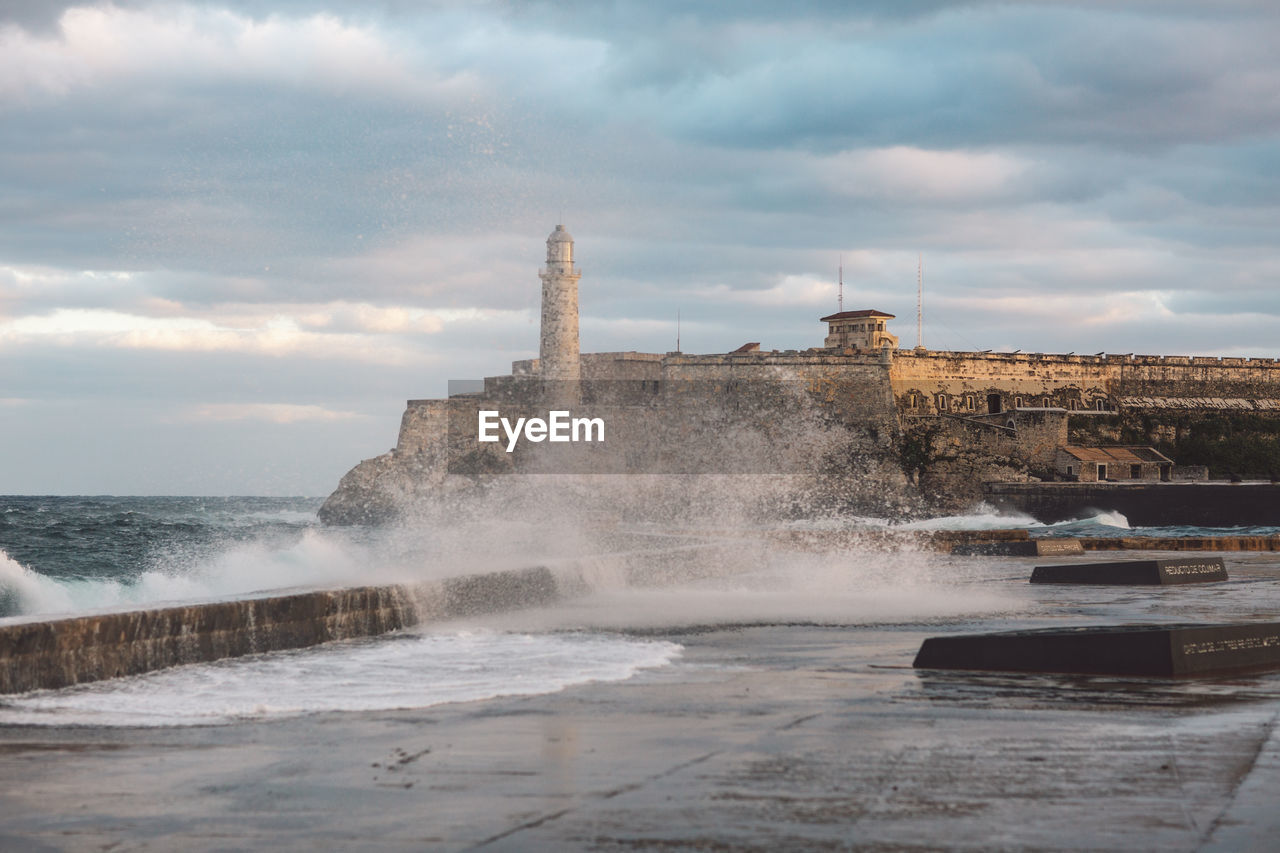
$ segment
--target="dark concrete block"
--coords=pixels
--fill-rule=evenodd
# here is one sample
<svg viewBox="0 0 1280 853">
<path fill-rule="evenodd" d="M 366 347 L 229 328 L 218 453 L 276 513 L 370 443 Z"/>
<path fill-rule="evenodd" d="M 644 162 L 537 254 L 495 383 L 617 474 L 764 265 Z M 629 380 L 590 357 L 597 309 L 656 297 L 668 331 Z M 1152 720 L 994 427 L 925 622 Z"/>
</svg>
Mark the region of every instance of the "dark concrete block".
<svg viewBox="0 0 1280 853">
<path fill-rule="evenodd" d="M 1221 557 L 1199 557 L 1106 562 L 1034 567 L 1030 583 L 1133 585 L 1165 585 L 1224 581 L 1229 579 Z"/>
<path fill-rule="evenodd" d="M 991 634 L 928 638 L 922 645 L 912 665 L 917 668 L 1172 677 L 1211 676 L 1243 672 L 1280 669 L 1280 622 L 1205 625 L 1108 626 L 1007 632 Z"/>
</svg>

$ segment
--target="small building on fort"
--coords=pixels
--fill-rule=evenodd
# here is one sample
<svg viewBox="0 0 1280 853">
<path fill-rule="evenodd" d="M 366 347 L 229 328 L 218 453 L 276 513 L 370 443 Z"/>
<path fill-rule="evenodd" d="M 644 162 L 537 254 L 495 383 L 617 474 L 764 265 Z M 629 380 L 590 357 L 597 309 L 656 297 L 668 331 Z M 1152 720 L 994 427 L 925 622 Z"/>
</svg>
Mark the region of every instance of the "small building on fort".
<svg viewBox="0 0 1280 853">
<path fill-rule="evenodd" d="M 886 320 L 894 319 L 895 315 L 873 310 L 857 310 L 853 311 L 843 311 L 821 318 L 820 322 L 828 323 L 828 333 L 822 346 L 827 349 L 851 349 L 877 352 L 885 348 L 894 349 L 898 348 L 898 337 L 889 333 L 886 328 Z"/>
<path fill-rule="evenodd" d="M 1107 446 L 1087 447 L 1067 445 L 1060 448 L 1056 454 L 1055 465 L 1057 473 L 1065 479 L 1083 482 L 1126 481 L 1170 481 L 1172 477 L 1173 461 L 1150 446 Z"/>
</svg>

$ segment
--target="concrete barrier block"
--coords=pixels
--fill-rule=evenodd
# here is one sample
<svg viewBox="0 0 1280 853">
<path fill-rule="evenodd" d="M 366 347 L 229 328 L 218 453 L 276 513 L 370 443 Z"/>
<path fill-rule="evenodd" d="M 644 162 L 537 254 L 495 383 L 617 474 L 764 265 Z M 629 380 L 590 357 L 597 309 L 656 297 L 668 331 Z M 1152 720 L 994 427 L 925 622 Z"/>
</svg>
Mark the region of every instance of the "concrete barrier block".
<svg viewBox="0 0 1280 853">
<path fill-rule="evenodd" d="M 922 669 L 1065 673 L 1163 677 L 1206 677 L 1251 671 L 1280 670 L 1280 622 L 1204 625 L 1104 626 L 927 638 L 912 664 Z"/>
<path fill-rule="evenodd" d="M 1030 583 L 1113 585 L 1172 585 L 1224 581 L 1229 579 L 1221 557 L 1200 557 L 1102 562 L 1035 567 L 1030 579 Z"/>
</svg>

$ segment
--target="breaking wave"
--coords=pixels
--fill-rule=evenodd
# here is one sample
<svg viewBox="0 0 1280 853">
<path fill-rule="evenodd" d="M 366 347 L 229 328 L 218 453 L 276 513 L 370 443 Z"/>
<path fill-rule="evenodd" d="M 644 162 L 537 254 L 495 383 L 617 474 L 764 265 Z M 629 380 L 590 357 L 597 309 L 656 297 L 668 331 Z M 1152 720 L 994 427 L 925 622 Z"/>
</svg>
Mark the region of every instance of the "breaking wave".
<svg viewBox="0 0 1280 853">
<path fill-rule="evenodd" d="M 31 570 L 0 550 L 0 616 L 62 614 L 147 604 L 227 598 L 267 590 L 359 583 L 393 583 L 404 579 L 404 573 L 386 562 L 372 562 L 368 548 L 318 529 L 308 529 L 291 544 L 268 542 L 232 543 L 223 550 L 175 561 L 170 565 L 114 577 L 71 575 L 53 576 Z"/>
</svg>

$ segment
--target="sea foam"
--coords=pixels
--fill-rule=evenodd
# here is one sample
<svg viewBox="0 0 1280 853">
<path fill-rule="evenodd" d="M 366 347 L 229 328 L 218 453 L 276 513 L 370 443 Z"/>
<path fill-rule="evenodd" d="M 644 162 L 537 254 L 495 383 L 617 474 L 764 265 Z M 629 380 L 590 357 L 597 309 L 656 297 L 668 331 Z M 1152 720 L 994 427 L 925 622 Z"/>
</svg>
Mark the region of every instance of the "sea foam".
<svg viewBox="0 0 1280 853">
<path fill-rule="evenodd" d="M 143 675 L 0 698 L 0 724 L 138 726 L 218 725 L 327 712 L 390 711 L 513 696 L 552 693 L 580 683 L 627 680 L 644 669 L 667 666 L 679 657 L 683 647 L 674 643 L 600 634 L 515 634 L 477 630 L 445 634 L 396 634 L 368 640 L 334 643 L 309 649 L 177 667 Z"/>
</svg>

